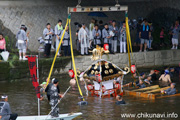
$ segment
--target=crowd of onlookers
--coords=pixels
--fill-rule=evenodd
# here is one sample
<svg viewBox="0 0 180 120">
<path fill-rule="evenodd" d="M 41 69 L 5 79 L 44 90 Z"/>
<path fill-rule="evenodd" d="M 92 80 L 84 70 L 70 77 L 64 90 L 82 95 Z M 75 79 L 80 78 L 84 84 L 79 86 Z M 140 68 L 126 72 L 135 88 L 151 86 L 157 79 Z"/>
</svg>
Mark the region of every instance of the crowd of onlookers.
<svg viewBox="0 0 180 120">
<path fill-rule="evenodd" d="M 108 22 L 110 23 L 103 23 L 103 21 L 102 20 L 98 21 L 94 19 L 91 19 L 91 23 L 88 25 L 83 23 L 81 24 L 77 22 L 73 23 L 75 24 L 77 28 L 76 35 L 76 47 L 78 51 L 79 51 L 81 55 L 88 55 L 89 53 L 88 51 L 96 47 L 97 45 L 103 47 L 108 47 L 110 53 L 115 53 L 119 52 L 122 53 L 126 53 L 127 45 L 126 32 L 126 30 L 127 32 L 125 20 L 119 24 L 120 23 L 114 20 Z M 135 20 L 130 20 L 128 21 L 130 30 L 136 29 L 137 30 L 136 37 L 134 41 L 134 46 L 139 46 L 139 52 L 150 50 L 154 48 L 152 46 L 153 40 L 153 36 L 154 28 L 152 22 L 150 22 L 146 19 L 139 19 L 138 22 Z M 45 45 L 45 56 L 49 56 L 50 51 L 52 42 L 53 34 L 56 38 L 55 44 L 56 50 L 57 50 L 64 28 L 62 25 L 62 21 L 60 20 L 59 20 L 57 25 L 56 25 L 54 31 L 51 27 L 49 23 L 47 24 L 47 28 L 45 28 L 43 35 L 44 35 Z M 171 37 L 172 45 L 172 49 L 178 49 L 179 30 L 180 26 L 178 21 L 176 21 L 174 26 L 171 27 L 169 34 Z M 70 51 L 70 45 L 69 32 L 68 27 L 65 33 L 65 38 L 63 39 L 62 46 L 58 52 L 58 56 L 61 56 L 61 49 L 65 50 L 64 51 L 64 55 L 67 56 L 71 55 Z M 160 46 L 163 46 L 168 44 L 165 40 L 165 30 L 163 26 L 160 32 L 159 31 L 159 36 Z"/>
<path fill-rule="evenodd" d="M 110 53 L 115 53 L 119 52 L 122 53 L 126 53 L 127 40 L 126 37 L 126 25 L 125 21 L 121 22 L 120 23 L 114 20 L 108 22 L 110 23 L 105 23 L 104 24 L 102 20 L 98 21 L 94 19 L 92 19 L 90 24 L 89 25 L 77 23 L 77 22 L 73 23 L 75 24 L 77 28 L 76 35 L 76 47 L 78 51 L 79 51 L 81 55 L 89 54 L 89 49 L 92 49 L 91 50 L 97 46 L 105 47 L 109 49 Z M 43 45 L 44 57 L 49 57 L 50 56 L 50 52 L 52 47 L 58 49 L 59 43 L 64 31 L 65 31 L 64 37 L 63 38 L 62 45 L 59 50 L 57 54 L 59 58 L 62 54 L 62 50 L 61 52 L 62 48 L 64 52 L 64 56 L 69 56 L 71 55 L 70 48 L 70 41 L 69 28 L 65 29 L 62 24 L 62 20 L 59 20 L 56 26 L 52 30 L 50 23 L 47 23 L 46 27 L 43 32 L 43 36 L 38 39 Z M 139 46 L 139 52 L 150 50 L 154 48 L 152 46 L 153 40 L 153 36 L 154 28 L 152 22 L 150 22 L 146 19 L 139 19 L 138 21 L 134 20 L 130 20 L 128 21 L 130 30 L 137 30 L 136 35 L 136 39 L 135 37 L 133 46 Z M 17 41 L 16 46 L 18 48 L 19 52 L 19 60 L 26 60 L 26 57 L 25 59 L 27 48 L 28 48 L 29 34 L 27 31 L 27 27 L 25 25 L 21 25 L 21 27 L 16 36 Z M 169 34 L 172 44 L 172 49 L 178 49 L 178 44 L 179 34 L 180 28 L 179 21 L 176 21 L 169 31 L 168 36 Z M 165 40 L 165 36 L 167 35 L 163 26 L 159 34 L 160 47 L 169 45 Z M 6 50 L 6 42 L 3 36 L 4 35 L 0 33 L 0 52 L 1 52 Z M 53 37 L 55 37 L 55 41 L 53 41 Z M 54 43 L 56 45 L 51 45 Z M 74 37 L 73 40 L 75 40 Z"/>
</svg>

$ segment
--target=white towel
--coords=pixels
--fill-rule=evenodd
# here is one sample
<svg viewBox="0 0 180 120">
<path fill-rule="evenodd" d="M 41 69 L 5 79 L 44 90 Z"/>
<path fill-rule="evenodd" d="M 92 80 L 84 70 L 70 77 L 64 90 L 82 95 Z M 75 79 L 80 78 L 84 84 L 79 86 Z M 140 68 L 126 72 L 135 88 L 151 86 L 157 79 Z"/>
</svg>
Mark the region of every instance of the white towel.
<svg viewBox="0 0 180 120">
<path fill-rule="evenodd" d="M 97 82 L 93 81 L 95 89 L 96 90 L 100 90 L 100 84 Z"/>
<path fill-rule="evenodd" d="M 102 85 L 105 85 L 103 86 L 107 89 L 105 90 L 113 89 L 113 81 L 115 80 L 112 80 L 108 81 L 102 82 Z"/>
</svg>

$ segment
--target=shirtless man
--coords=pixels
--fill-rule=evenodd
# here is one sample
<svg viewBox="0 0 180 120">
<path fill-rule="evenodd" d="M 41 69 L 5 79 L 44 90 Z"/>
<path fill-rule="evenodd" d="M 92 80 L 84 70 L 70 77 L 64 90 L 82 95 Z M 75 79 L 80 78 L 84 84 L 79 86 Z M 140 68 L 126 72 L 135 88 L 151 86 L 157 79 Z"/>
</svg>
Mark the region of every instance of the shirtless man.
<svg viewBox="0 0 180 120">
<path fill-rule="evenodd" d="M 160 76 L 159 80 L 162 80 L 163 82 L 167 82 L 171 83 L 171 79 L 169 73 L 169 71 L 167 70 L 165 70 L 165 73 Z"/>
</svg>

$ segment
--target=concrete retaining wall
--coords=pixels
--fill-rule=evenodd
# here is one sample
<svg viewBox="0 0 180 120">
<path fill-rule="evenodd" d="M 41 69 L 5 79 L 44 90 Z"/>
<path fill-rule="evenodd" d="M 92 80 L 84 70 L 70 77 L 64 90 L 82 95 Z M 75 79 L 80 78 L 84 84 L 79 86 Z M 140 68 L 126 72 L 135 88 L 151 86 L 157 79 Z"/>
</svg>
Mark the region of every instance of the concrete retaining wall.
<svg viewBox="0 0 180 120">
<path fill-rule="evenodd" d="M 141 67 L 147 68 L 145 67 L 151 68 L 161 66 L 178 66 L 178 65 L 180 62 L 180 50 L 162 50 L 164 51 L 160 51 L 144 52 L 139 52 L 133 53 L 133 57 L 131 57 L 132 64 L 136 63 L 136 67 L 142 68 Z M 115 64 L 119 67 L 122 68 L 128 65 L 128 54 L 113 54 L 115 55 L 109 54 L 111 55 L 103 55 L 103 57 L 102 58 L 107 60 Z M 83 56 L 85 57 L 80 56 L 75 58 L 76 67 L 80 70 L 82 71 L 84 70 L 91 65 L 93 61 L 91 61 L 91 56 Z M 65 72 L 70 69 L 71 64 L 70 62 L 66 67 L 63 72 Z"/>
<path fill-rule="evenodd" d="M 180 62 L 180 50 L 165 50 L 163 51 L 141 52 L 133 53 L 132 62 L 133 63 L 131 64 L 136 63 L 136 67 L 141 68 L 156 68 L 164 66 L 177 66 Z M 8 80 L 21 79 L 25 79 L 30 78 L 29 70 L 27 61 L 15 61 L 12 63 L 14 67 L 7 62 L 0 62 L 0 69 L 1 67 L 0 74 L 0 81 Z M 59 74 L 66 73 L 66 75 L 71 67 L 71 58 L 69 57 L 62 57 L 57 59 L 52 73 L 52 76 L 61 75 Z M 109 54 L 111 55 L 103 55 L 103 59 L 107 60 L 117 65 L 118 67 L 123 68 L 128 65 L 128 54 L 113 54 L 115 55 Z M 50 58 L 48 59 L 40 59 L 39 62 L 39 69 L 40 77 L 45 80 L 48 76 L 49 72 L 53 59 L 54 58 Z M 83 71 L 87 69 L 93 62 L 92 60 L 91 62 L 91 56 L 76 56 L 75 59 L 76 68 L 77 68 L 81 71 Z"/>
</svg>

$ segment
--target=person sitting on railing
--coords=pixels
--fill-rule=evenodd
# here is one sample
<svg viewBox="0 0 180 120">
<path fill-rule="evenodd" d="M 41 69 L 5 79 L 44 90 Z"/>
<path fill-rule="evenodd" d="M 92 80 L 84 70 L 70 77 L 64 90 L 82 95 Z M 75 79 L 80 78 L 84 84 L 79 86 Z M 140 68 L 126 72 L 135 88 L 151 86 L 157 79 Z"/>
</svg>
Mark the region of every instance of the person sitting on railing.
<svg viewBox="0 0 180 120">
<path fill-rule="evenodd" d="M 172 95 L 176 94 L 176 90 L 175 86 L 176 84 L 175 83 L 171 83 L 170 89 L 169 87 L 167 90 L 161 90 L 162 95 L 163 94 Z"/>
<path fill-rule="evenodd" d="M 6 42 L 4 37 L 3 39 L 3 34 L 1 32 L 0 34 L 0 53 L 4 51 L 5 51 L 6 47 Z"/>
<path fill-rule="evenodd" d="M 117 103 L 116 101 L 116 105 L 126 104 L 121 95 L 117 95 L 116 97 Z"/>
</svg>

